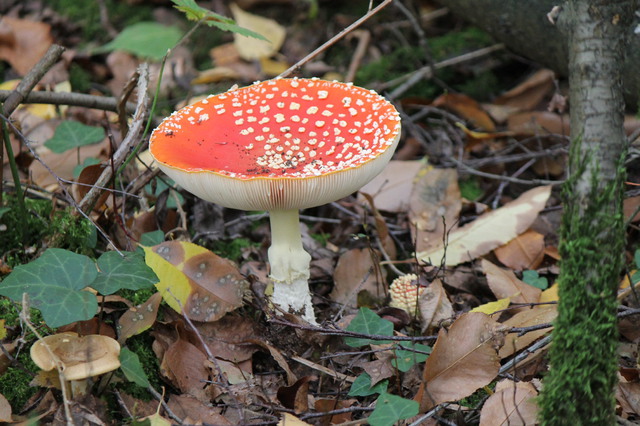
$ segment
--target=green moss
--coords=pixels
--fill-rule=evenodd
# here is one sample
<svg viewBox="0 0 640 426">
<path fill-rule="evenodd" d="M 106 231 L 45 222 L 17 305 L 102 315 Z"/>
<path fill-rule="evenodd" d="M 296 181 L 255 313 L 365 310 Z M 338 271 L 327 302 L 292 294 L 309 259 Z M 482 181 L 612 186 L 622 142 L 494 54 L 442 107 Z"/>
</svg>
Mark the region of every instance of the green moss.
<svg viewBox="0 0 640 426">
<path fill-rule="evenodd" d="M 10 366 L 4 374 L 0 375 L 0 393 L 6 397 L 10 404 L 14 412 L 19 412 L 27 402 L 36 392 L 37 388 L 29 385 L 33 377 L 26 371 L 18 367 Z M 36 373 L 38 369 L 29 356 L 29 350 L 23 349 L 16 360 L 29 371 Z"/>
<path fill-rule="evenodd" d="M 570 153 L 572 176 L 564 187 L 565 210 L 561 230 L 561 242 L 559 248 L 562 259 L 559 280 L 559 296 L 558 315 L 553 333 L 553 342 L 550 350 L 551 368 L 546 378 L 540 401 L 541 425 L 564 425 L 571 418 L 571 424 L 592 425 L 615 424 L 615 400 L 613 391 L 617 378 L 617 360 L 616 351 L 618 342 L 616 290 L 623 264 L 624 242 L 624 224 L 622 210 L 624 171 L 624 155 L 619 159 L 616 177 L 603 177 L 592 155 L 581 155 L 579 142 L 574 142 Z M 591 190 L 579 200 L 580 188 L 587 186 Z M 589 163 L 590 181 L 584 182 Z"/>
<path fill-rule="evenodd" d="M 27 253 L 25 248 L 38 247 L 48 228 L 48 219 L 52 209 L 50 200 L 41 200 L 25 199 L 27 214 L 26 216 L 21 215 L 13 196 L 5 196 L 5 203 L 3 207 L 7 209 L 0 218 L 0 224 L 8 230 L 14 230 L 23 225 L 26 234 L 23 242 L 17 232 L 0 232 L 0 253 L 4 253 L 6 262 L 9 266 L 13 267 L 31 260 L 32 255 Z"/>
<path fill-rule="evenodd" d="M 118 294 L 130 301 L 136 306 L 141 304 L 147 301 L 151 296 L 157 292 L 156 286 L 145 288 L 146 289 L 136 290 L 122 289 L 118 291 Z"/>
<path fill-rule="evenodd" d="M 71 214 L 71 209 L 55 212 L 52 216 L 51 222 L 47 233 L 49 246 L 62 248 L 82 254 L 88 255 L 92 255 L 97 241 L 97 235 L 95 227 L 90 221 L 83 217 Z"/>
<path fill-rule="evenodd" d="M 245 249 L 254 246 L 256 247 L 260 245 L 247 238 L 237 238 L 230 240 L 219 240 L 213 243 L 213 245 L 209 249 L 219 256 L 234 261 L 241 259 L 243 249 Z"/>
</svg>

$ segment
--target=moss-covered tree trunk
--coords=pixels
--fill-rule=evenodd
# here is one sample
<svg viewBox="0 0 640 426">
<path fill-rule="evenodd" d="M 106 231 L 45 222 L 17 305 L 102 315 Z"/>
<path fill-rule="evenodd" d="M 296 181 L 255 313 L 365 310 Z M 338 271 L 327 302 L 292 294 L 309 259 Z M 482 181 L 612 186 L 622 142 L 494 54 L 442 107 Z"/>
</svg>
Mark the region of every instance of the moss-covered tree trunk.
<svg viewBox="0 0 640 426">
<path fill-rule="evenodd" d="M 622 209 L 624 176 L 623 161 L 627 148 L 623 127 L 623 107 L 621 70 L 624 59 L 625 38 L 633 32 L 630 27 L 636 4 L 636 0 L 570 0 L 561 4 L 558 25 L 567 38 L 569 51 L 570 96 L 572 140 L 569 165 L 569 179 L 564 188 L 564 212 L 560 248 L 562 259 L 559 281 L 560 291 L 559 314 L 555 326 L 550 354 L 550 370 L 545 379 L 540 404 L 540 422 L 545 425 L 615 425 L 614 400 L 617 366 L 616 349 L 617 345 L 616 290 L 623 264 L 624 236 Z"/>
</svg>

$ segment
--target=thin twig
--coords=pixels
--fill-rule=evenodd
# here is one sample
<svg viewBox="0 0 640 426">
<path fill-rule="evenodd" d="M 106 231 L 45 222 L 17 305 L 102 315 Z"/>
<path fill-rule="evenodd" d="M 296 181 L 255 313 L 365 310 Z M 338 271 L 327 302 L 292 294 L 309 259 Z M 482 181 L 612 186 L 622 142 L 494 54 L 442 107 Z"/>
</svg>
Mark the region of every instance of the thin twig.
<svg viewBox="0 0 640 426">
<path fill-rule="evenodd" d="M 9 94 L 4 102 L 4 113 L 8 118 L 18 106 L 25 98 L 46 73 L 58 60 L 66 48 L 59 45 L 53 44 L 49 48 L 45 54 L 38 62 L 20 82 L 16 88 Z"/>
<path fill-rule="evenodd" d="M 394 0 L 385 0 L 373 9 L 369 11 L 363 16 L 316 49 L 278 76 L 277 78 L 285 78 L 297 71 L 308 62 L 340 40 L 365 22 Z"/>
<path fill-rule="evenodd" d="M 63 105 L 83 107 L 107 111 L 116 112 L 118 107 L 118 99 L 111 97 L 99 96 L 70 92 L 58 92 L 36 91 L 30 93 L 23 98 L 21 104 L 40 104 Z M 14 92 L 9 90 L 0 90 L 0 102 L 5 100 Z M 126 110 L 129 114 L 135 112 L 136 105 L 129 101 L 126 105 Z"/>
<path fill-rule="evenodd" d="M 82 212 L 87 212 L 91 210 L 102 192 L 100 188 L 106 186 L 113 176 L 113 170 L 118 168 L 126 158 L 133 146 L 142 142 L 139 137 L 144 125 L 148 102 L 147 87 L 149 79 L 148 70 L 148 65 L 144 63 L 139 66 L 138 71 L 140 75 L 138 91 L 137 108 L 131 125 L 129 131 L 112 158 L 113 167 L 106 167 L 91 189 L 79 203 L 79 207 Z"/>
</svg>

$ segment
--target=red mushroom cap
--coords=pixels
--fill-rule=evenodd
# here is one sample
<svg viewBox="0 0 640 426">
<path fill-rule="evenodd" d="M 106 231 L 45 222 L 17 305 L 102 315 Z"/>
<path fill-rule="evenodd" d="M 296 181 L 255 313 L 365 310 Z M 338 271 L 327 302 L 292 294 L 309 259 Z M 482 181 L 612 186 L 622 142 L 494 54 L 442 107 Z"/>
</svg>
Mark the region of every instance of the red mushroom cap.
<svg viewBox="0 0 640 426">
<path fill-rule="evenodd" d="M 181 109 L 164 120 L 151 136 L 150 151 L 162 169 L 180 185 L 201 198 L 228 207 L 246 210 L 279 210 L 312 207 L 333 201 L 356 191 L 381 171 L 390 159 L 400 137 L 400 117 L 394 106 L 376 93 L 350 84 L 312 79 L 274 79 L 216 95 Z"/>
</svg>

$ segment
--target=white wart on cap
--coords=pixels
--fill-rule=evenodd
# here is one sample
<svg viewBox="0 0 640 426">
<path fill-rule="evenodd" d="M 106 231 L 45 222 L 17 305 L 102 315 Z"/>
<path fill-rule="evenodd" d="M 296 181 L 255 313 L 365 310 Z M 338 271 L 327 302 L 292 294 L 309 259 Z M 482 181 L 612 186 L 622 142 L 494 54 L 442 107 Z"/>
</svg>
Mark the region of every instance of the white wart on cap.
<svg viewBox="0 0 640 426">
<path fill-rule="evenodd" d="M 391 158 L 400 136 L 400 117 L 394 106 L 375 92 L 348 84 L 314 79 L 277 79 L 258 83 L 211 97 L 181 109 L 164 120 L 151 136 L 150 150 L 164 172 L 186 189 L 203 199 L 228 207 L 245 210 L 286 210 L 312 207 L 334 201 L 356 191 L 380 172 Z"/>
</svg>

